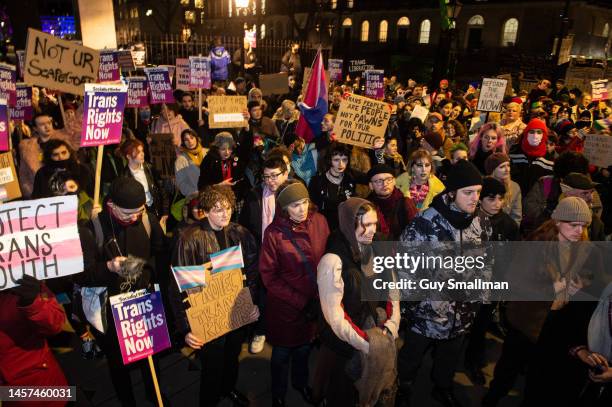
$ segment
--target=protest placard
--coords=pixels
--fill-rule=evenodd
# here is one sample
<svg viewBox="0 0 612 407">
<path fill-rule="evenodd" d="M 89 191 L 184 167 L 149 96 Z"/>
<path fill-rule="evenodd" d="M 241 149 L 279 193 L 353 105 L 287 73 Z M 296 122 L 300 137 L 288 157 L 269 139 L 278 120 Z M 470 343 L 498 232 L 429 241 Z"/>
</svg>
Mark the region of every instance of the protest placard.
<svg viewBox="0 0 612 407">
<path fill-rule="evenodd" d="M 176 88 L 185 91 L 190 91 L 189 81 L 190 83 L 190 67 L 188 58 L 176 58 Z"/>
<path fill-rule="evenodd" d="M 260 87 L 264 96 L 275 95 L 284 95 L 288 93 L 288 75 L 285 71 L 284 73 L 266 74 L 260 75 Z"/>
<path fill-rule="evenodd" d="M 33 276 L 40 280 L 64 276 L 83 272 L 83 260 L 79 235 L 77 227 L 77 215 L 78 199 L 76 195 L 70 195 L 36 200 L 20 201 L 3 204 L 0 213 L 0 290 L 11 288 L 17 285 L 16 281 L 22 278 L 24 274 Z"/>
<path fill-rule="evenodd" d="M 154 134 L 150 135 L 152 140 L 150 145 L 151 163 L 162 179 L 173 178 L 175 170 L 174 164 L 176 159 L 176 148 L 173 142 L 173 134 L 169 133 L 163 133 L 159 134 Z"/>
<path fill-rule="evenodd" d="M 510 74 L 502 74 L 497 76 L 498 79 L 503 79 L 507 80 L 507 84 L 505 92 L 505 96 L 513 96 L 513 89 L 512 84 L 513 86 L 512 75 Z"/>
<path fill-rule="evenodd" d="M 24 83 L 18 83 L 16 87 L 16 93 L 17 99 L 14 107 L 9 107 L 9 115 L 12 120 L 31 120 L 33 116 L 32 95 L 32 88 Z"/>
<path fill-rule="evenodd" d="M 174 103 L 173 91 L 170 78 L 169 73 L 167 68 L 145 68 L 144 70 L 147 77 L 150 99 L 150 104 Z"/>
<path fill-rule="evenodd" d="M 601 101 L 610 99 L 610 95 L 612 94 L 612 83 L 607 79 L 602 79 L 604 80 L 591 81 L 592 95 L 592 101 Z"/>
<path fill-rule="evenodd" d="M 304 95 L 307 89 L 312 73 L 312 68 L 308 67 L 304 67 L 304 74 L 301 91 L 302 95 Z M 327 89 L 329 89 L 329 71 L 325 71 L 325 84 Z"/>
<path fill-rule="evenodd" d="M 485 112 L 501 112 L 503 105 L 503 101 L 506 91 L 508 81 L 506 79 L 488 78 L 483 78 L 478 101 L 477 110 Z"/>
<path fill-rule="evenodd" d="M 600 167 L 606 168 L 612 164 L 612 136 L 599 134 L 587 134 L 585 138 L 584 151 L 584 156 L 588 159 L 590 164 Z"/>
<path fill-rule="evenodd" d="M 168 329 L 161 296 L 157 286 L 154 292 L 149 292 L 145 289 L 111 296 L 109 300 L 112 311 L 115 327 L 124 365 L 129 364 L 156 354 L 170 347 L 171 343 L 169 338 Z"/>
<path fill-rule="evenodd" d="M 146 50 L 144 49 L 139 48 L 141 47 L 132 46 L 131 49 L 132 59 L 136 68 L 143 68 L 145 67 L 146 55 Z"/>
<path fill-rule="evenodd" d="M 243 112 L 246 111 L 247 101 L 246 96 L 209 96 L 207 100 L 208 101 L 209 119 L 209 128 L 239 128 L 246 127 L 248 123 L 243 116 Z"/>
<path fill-rule="evenodd" d="M 343 60 L 341 59 L 329 59 L 328 62 L 328 68 L 330 75 L 330 80 L 338 82 L 341 82 L 343 78 L 342 72 L 343 68 Z"/>
<path fill-rule="evenodd" d="M 19 80 L 23 80 L 24 76 L 25 62 L 25 50 L 17 50 L 16 53 L 18 64 L 18 74 Z"/>
<path fill-rule="evenodd" d="M 128 85 L 128 91 L 126 107 L 131 108 L 138 108 L 143 107 L 148 105 L 148 92 L 147 81 L 146 77 L 127 77 Z"/>
<path fill-rule="evenodd" d="M 243 287 L 243 276 L 240 269 L 227 270 L 211 274 L 209 264 L 206 268 L 206 276 L 207 286 L 187 290 L 189 307 L 186 311 L 191 331 L 196 336 L 206 343 L 257 320 L 254 305 L 248 288 Z"/>
<path fill-rule="evenodd" d="M 375 99 L 380 100 L 384 99 L 384 70 L 367 70 L 364 74 L 366 82 L 365 87 L 365 95 L 371 98 Z"/>
<path fill-rule="evenodd" d="M 7 100 L 9 106 L 14 106 L 16 102 L 16 66 L 0 63 L 0 99 Z"/>
<path fill-rule="evenodd" d="M 89 147 L 113 144 L 119 144 L 121 140 L 122 127 L 124 116 L 124 112 L 127 96 L 127 85 L 93 84 L 85 84 L 85 91 L 82 129 L 81 138 L 81 147 Z"/>
<path fill-rule="evenodd" d="M 117 31 L 115 28 L 115 18 L 112 0 L 98 0 L 94 1 L 88 0 L 78 0 L 79 22 L 80 33 L 84 45 L 97 49 L 105 49 L 103 48 L 113 49 L 117 47 Z"/>
<path fill-rule="evenodd" d="M 425 121 L 429 113 L 428 109 L 422 106 L 417 104 L 418 105 L 415 105 L 411 113 L 410 119 L 415 118 L 416 118 L 420 119 L 422 123 L 425 123 Z"/>
<path fill-rule="evenodd" d="M 359 74 L 367 70 L 372 70 L 374 69 L 374 65 L 370 64 L 367 63 L 366 59 L 361 59 L 359 60 L 351 60 L 349 61 L 348 72 L 352 74 Z"/>
<path fill-rule="evenodd" d="M 71 41 L 63 40 L 56 37 L 30 28 L 28 32 L 24 80 L 28 84 L 80 95 L 84 95 L 84 84 L 96 82 L 98 78 L 99 64 L 99 52 L 93 49 L 79 45 Z"/>
<path fill-rule="evenodd" d="M 99 82 L 115 82 L 120 80 L 120 75 L 119 68 L 118 57 L 117 53 L 113 50 L 104 50 L 100 52 Z"/>
<path fill-rule="evenodd" d="M 129 72 L 134 70 L 135 66 L 131 50 L 117 50 L 117 56 L 118 64 L 120 68 L 123 72 Z"/>
<path fill-rule="evenodd" d="M 377 138 L 384 138 L 386 129 L 390 118 L 391 110 L 388 104 L 365 97 L 352 94 L 341 102 L 340 106 L 334 126 L 333 131 L 339 141 L 345 143 L 367 148 L 372 148 Z"/>
<path fill-rule="evenodd" d="M 3 202 L 17 199 L 22 196 L 14 163 L 12 152 L 0 153 L 0 202 Z"/>
<path fill-rule="evenodd" d="M 197 89 L 211 89 L 211 63 L 209 57 L 195 56 L 189 56 L 190 76 L 190 87 Z"/>
<path fill-rule="evenodd" d="M 0 151 L 6 151 L 10 150 L 10 146 L 9 139 L 10 135 L 9 128 L 9 122 L 8 109 L 6 99 L 0 99 Z"/>
</svg>

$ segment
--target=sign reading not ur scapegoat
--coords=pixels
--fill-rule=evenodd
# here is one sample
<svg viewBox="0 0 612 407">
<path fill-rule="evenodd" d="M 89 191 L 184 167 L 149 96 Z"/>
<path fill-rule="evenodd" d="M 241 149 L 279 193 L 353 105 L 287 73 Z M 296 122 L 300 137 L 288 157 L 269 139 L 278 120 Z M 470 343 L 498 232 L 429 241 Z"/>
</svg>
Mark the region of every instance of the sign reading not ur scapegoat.
<svg viewBox="0 0 612 407">
<path fill-rule="evenodd" d="M 508 82 L 506 79 L 488 78 L 483 78 L 483 80 L 478 101 L 477 110 L 484 112 L 501 112 Z"/>
<path fill-rule="evenodd" d="M 376 138 L 384 138 L 389 119 L 391 114 L 391 110 L 388 104 L 358 95 L 351 94 L 345 99 L 341 103 L 334 126 L 333 131 L 339 141 L 345 143 L 367 148 L 373 148 Z"/>
</svg>

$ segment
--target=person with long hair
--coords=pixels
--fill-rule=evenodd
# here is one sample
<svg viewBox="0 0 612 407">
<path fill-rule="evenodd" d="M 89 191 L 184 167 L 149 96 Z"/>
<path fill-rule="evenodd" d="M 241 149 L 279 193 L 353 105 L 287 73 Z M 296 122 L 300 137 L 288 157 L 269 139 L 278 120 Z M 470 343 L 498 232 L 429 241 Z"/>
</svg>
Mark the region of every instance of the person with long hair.
<svg viewBox="0 0 612 407">
<path fill-rule="evenodd" d="M 481 127 L 469 146 L 469 158 L 479 170 L 482 174 L 486 173 L 484 165 L 486 159 L 493 153 L 498 152 L 507 153 L 505 137 L 500 125 L 496 123 L 491 122 L 485 124 Z"/>
<path fill-rule="evenodd" d="M 444 190 L 444 184 L 436 177 L 434 164 L 430 152 L 420 149 L 411 154 L 408 170 L 396 178 L 396 186 L 406 197 L 410 197 L 419 211 L 423 211 L 428 208 L 435 196 Z"/>
<path fill-rule="evenodd" d="M 175 168 L 176 184 L 183 198 L 198 191 L 198 182 L 200 174 L 200 166 L 209 149 L 202 147 L 200 140 L 195 131 L 191 129 L 185 129 L 181 134 L 181 152 L 177 157 L 175 164 Z"/>
<path fill-rule="evenodd" d="M 491 176 L 504 184 L 506 192 L 504 197 L 503 210 L 508 215 L 519 225 L 520 225 L 522 218 L 522 195 L 519 185 L 511 179 L 511 173 L 510 158 L 505 153 L 494 153 L 487 158 L 484 165 L 486 175 Z"/>
</svg>

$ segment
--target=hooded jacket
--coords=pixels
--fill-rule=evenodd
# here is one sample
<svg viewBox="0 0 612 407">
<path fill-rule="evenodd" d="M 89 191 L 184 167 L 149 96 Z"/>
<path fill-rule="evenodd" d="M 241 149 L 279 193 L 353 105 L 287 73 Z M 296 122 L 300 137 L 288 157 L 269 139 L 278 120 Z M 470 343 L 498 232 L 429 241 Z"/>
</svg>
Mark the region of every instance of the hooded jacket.
<svg viewBox="0 0 612 407">
<path fill-rule="evenodd" d="M 553 174 L 553 162 L 545 159 L 548 136 L 548 130 L 545 123 L 541 120 L 537 119 L 532 119 L 526 127 L 519 142 L 511 148 L 509 155 L 511 162 L 511 178 L 520 185 L 522 196 L 526 196 L 533 185 L 540 177 Z M 533 129 L 541 129 L 544 133 L 540 144 L 536 147 L 530 146 L 527 140 L 527 133 Z"/>
</svg>

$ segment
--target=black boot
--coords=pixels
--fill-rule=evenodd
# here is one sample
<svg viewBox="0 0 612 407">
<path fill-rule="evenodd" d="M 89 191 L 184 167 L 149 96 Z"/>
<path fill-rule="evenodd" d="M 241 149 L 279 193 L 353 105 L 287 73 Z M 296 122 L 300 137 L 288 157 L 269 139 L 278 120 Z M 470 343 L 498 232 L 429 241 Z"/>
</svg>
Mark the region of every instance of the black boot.
<svg viewBox="0 0 612 407">
<path fill-rule="evenodd" d="M 456 398 L 452 389 L 442 389 L 437 387 L 433 387 L 431 394 L 432 398 L 441 404 L 445 407 L 463 407 L 457 398 Z"/>
</svg>

